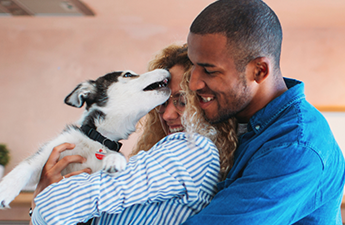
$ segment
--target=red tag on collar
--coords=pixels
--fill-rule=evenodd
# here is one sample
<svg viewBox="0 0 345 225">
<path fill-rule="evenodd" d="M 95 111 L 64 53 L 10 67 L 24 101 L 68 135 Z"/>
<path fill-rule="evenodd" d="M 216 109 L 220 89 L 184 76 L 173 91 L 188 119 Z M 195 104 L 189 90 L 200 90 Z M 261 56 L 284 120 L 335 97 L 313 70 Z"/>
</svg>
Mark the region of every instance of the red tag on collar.
<svg viewBox="0 0 345 225">
<path fill-rule="evenodd" d="M 106 152 L 105 150 L 99 149 L 95 154 L 96 158 L 100 160 L 103 160 L 104 156 L 105 158 Z"/>
</svg>

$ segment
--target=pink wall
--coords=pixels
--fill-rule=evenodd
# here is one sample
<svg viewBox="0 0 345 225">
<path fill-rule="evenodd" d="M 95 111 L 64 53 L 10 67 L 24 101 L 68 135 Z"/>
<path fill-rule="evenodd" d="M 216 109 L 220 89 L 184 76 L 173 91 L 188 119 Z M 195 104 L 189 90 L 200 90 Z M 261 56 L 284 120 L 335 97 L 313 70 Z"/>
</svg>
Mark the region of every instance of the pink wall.
<svg viewBox="0 0 345 225">
<path fill-rule="evenodd" d="M 23 159 L 36 151 L 39 145 L 52 138 L 61 131 L 66 123 L 72 123 L 78 119 L 82 111 L 65 105 L 62 100 L 78 83 L 87 79 L 93 79 L 110 71 L 128 69 L 141 73 L 146 71 L 147 62 L 162 48 L 173 42 L 185 43 L 189 26 L 194 17 L 213 0 L 134 0 L 100 1 L 84 0 L 96 13 L 96 17 L 23 17 L 19 18 L 9 17 L 0 17 L 0 143 L 6 143 L 11 151 L 12 161 L 6 168 L 7 172 Z M 283 25 L 284 37 L 282 59 L 282 71 L 285 76 L 301 79 L 306 82 L 306 94 L 311 103 L 318 106 L 345 106 L 345 77 L 342 73 L 345 69 L 344 59 L 345 45 L 345 16 L 343 12 L 345 5 L 344 0 L 334 0 L 326 2 L 322 0 L 304 0 L 302 6 L 299 0 L 282 1 L 278 0 L 265 1 L 275 10 Z M 137 136 L 132 136 L 129 141 L 125 141 L 124 150 L 129 153 Z"/>
</svg>

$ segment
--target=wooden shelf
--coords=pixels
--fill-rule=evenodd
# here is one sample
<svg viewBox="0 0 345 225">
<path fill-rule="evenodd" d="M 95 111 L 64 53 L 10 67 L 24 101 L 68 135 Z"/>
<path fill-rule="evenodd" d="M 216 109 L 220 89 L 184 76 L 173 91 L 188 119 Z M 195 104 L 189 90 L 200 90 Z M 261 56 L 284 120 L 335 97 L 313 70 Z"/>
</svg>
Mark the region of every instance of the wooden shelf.
<svg viewBox="0 0 345 225">
<path fill-rule="evenodd" d="M 321 105 L 317 106 L 316 104 L 315 109 L 316 107 L 319 111 L 324 112 L 345 112 L 345 106 L 323 106 Z"/>
<path fill-rule="evenodd" d="M 16 206 L 28 206 L 29 209 L 30 207 L 33 196 L 33 192 L 21 192 L 10 204 L 11 208 L 15 207 Z"/>
</svg>

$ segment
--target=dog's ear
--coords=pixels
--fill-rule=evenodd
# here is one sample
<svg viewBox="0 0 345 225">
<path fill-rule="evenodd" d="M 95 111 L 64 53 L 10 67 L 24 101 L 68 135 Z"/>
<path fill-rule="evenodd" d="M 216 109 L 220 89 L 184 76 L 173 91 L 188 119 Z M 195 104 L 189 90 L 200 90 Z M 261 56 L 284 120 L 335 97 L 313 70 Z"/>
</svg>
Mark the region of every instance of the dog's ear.
<svg viewBox="0 0 345 225">
<path fill-rule="evenodd" d="M 96 87 L 94 82 L 93 81 L 89 81 L 80 84 L 65 98 L 64 102 L 69 105 L 74 107 L 81 108 L 86 100 L 90 100 L 91 97 L 95 95 L 93 94 L 96 93 Z"/>
</svg>

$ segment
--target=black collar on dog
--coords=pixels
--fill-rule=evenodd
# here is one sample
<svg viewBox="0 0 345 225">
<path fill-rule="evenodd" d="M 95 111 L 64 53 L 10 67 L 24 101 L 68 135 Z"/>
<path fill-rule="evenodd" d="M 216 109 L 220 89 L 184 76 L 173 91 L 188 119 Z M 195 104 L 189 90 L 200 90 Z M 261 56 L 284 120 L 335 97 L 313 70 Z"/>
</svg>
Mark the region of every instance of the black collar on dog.
<svg viewBox="0 0 345 225">
<path fill-rule="evenodd" d="M 82 125 L 80 129 L 82 130 L 84 134 L 85 134 L 91 139 L 97 141 L 108 148 L 109 149 L 118 152 L 120 149 L 122 145 L 122 144 L 118 142 L 112 141 L 102 135 L 97 131 L 95 129 L 88 125 Z"/>
</svg>

